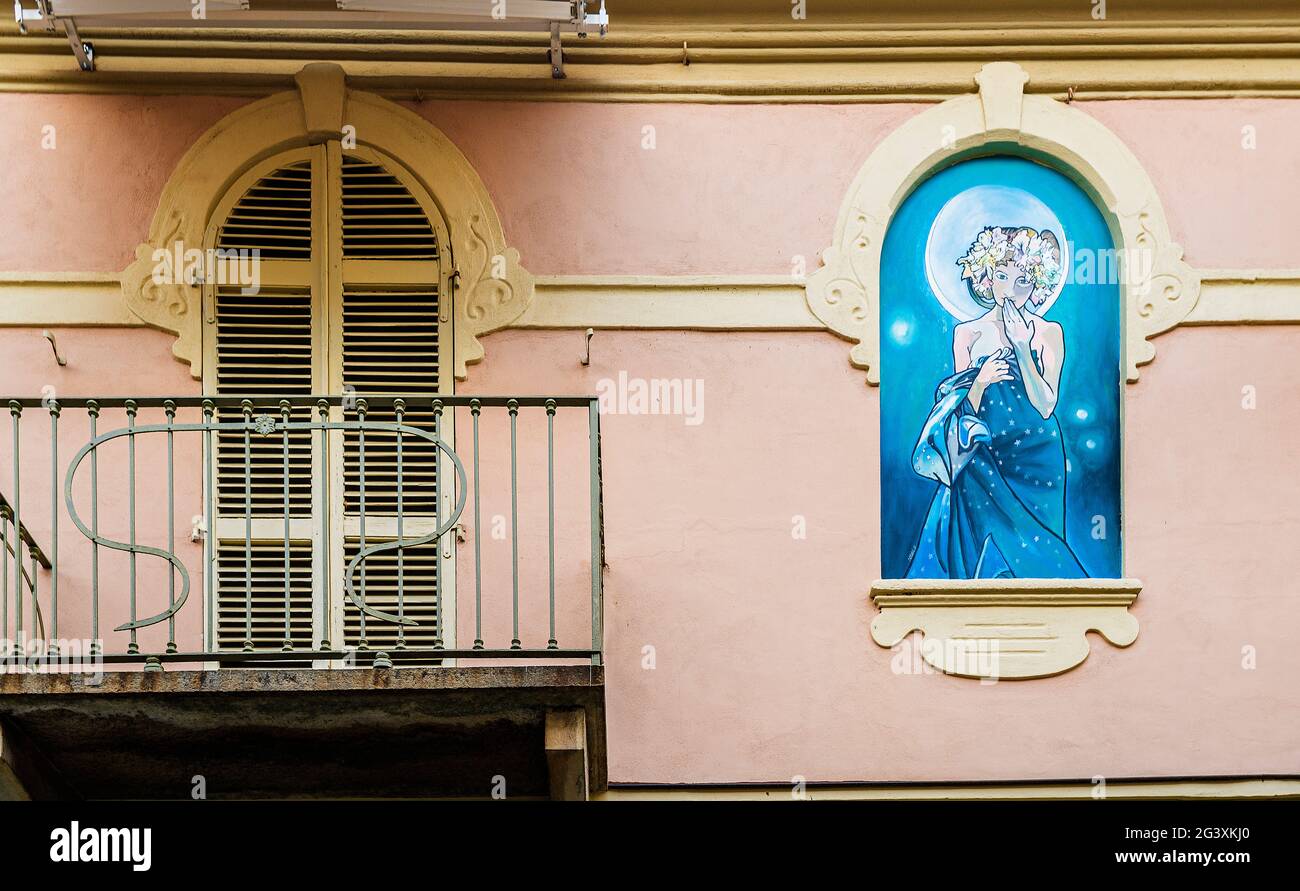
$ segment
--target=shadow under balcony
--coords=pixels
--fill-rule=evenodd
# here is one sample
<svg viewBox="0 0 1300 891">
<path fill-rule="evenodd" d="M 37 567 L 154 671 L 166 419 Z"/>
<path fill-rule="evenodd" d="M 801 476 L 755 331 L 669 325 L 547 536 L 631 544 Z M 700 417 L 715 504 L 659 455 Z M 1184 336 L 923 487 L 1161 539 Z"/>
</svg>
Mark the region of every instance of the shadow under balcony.
<svg viewBox="0 0 1300 891">
<path fill-rule="evenodd" d="M 0 673 L 0 757 L 31 798 L 140 799 L 189 799 L 200 781 L 207 798 L 437 798 L 442 797 L 579 798 L 606 788 L 603 666 L 577 665 L 315 670 L 197 670 L 105 673 L 97 684 L 81 674 Z"/>
</svg>

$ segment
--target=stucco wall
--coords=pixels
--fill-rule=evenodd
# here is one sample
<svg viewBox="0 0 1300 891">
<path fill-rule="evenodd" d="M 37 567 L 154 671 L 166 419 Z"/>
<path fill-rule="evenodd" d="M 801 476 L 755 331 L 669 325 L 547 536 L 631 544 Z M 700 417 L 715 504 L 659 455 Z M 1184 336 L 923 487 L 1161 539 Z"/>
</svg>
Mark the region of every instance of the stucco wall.
<svg viewBox="0 0 1300 891">
<path fill-rule="evenodd" d="M 495 202 L 509 238 L 533 273 L 788 273 L 792 257 L 803 254 L 811 268 L 827 243 L 844 191 L 871 150 L 896 124 L 928 106 L 884 104 L 862 106 L 531 103 L 428 101 L 410 106 L 449 135 L 479 172 Z M 117 271 L 130 262 L 176 161 L 203 131 L 244 101 L 220 97 L 156 97 L 0 94 L 0 147 L 24 175 L 4 177 L 0 189 L 6 216 L 0 250 L 0 271 Z M 1160 191 L 1174 234 L 1193 264 L 1208 267 L 1295 267 L 1299 262 L 1283 221 L 1300 200 L 1300 159 L 1291 149 L 1300 118 L 1300 100 L 1142 100 L 1075 103 L 1117 133 L 1138 156 Z M 54 125 L 58 148 L 42 149 L 43 126 Z M 1247 126 L 1253 127 L 1254 149 L 1242 147 Z M 647 127 L 653 127 L 655 149 L 643 148 Z"/>
<path fill-rule="evenodd" d="M 1182 329 L 1161 340 L 1161 357 L 1126 394 L 1126 567 L 1147 584 L 1133 611 L 1142 626 L 1137 642 L 1122 651 L 1092 636 L 1092 654 L 1081 667 L 1055 678 L 989 685 L 927 672 L 870 641 L 867 590 L 879 573 L 878 394 L 847 366 L 842 343 L 827 335 L 598 332 L 590 371 L 572 361 L 583 339 L 576 333 L 505 332 L 491 337 L 480 379 L 505 386 L 523 372 L 547 390 L 588 390 L 622 370 L 646 378 L 689 375 L 704 380 L 704 421 L 693 427 L 672 416 L 607 416 L 603 419 L 609 572 L 606 576 L 610 777 L 615 782 L 690 782 L 898 780 L 968 780 L 1291 773 L 1299 769 L 1295 584 L 1300 556 L 1289 544 L 1300 530 L 1292 478 L 1300 469 L 1300 454 L 1279 446 L 1300 423 L 1300 374 L 1278 360 L 1295 342 L 1288 328 Z M 1258 387 L 1258 409 L 1242 409 L 1242 386 Z M 1257 669 L 1241 667 L 1245 646 L 1255 648 Z M 654 670 L 644 668 L 646 646 L 654 647 Z M 791 535 L 800 517 L 806 522 L 807 538 Z"/>
<path fill-rule="evenodd" d="M 1142 634 L 1128 651 L 1095 640 L 1089 661 L 1057 679 L 990 685 L 933 674 L 898 674 L 891 653 L 870 642 L 867 590 L 879 569 L 878 395 L 848 363 L 846 344 L 828 334 L 599 332 L 586 369 L 580 332 L 502 332 L 486 339 L 487 356 L 463 391 L 593 393 L 601 380 L 618 377 L 702 379 L 705 411 L 698 426 L 677 416 L 609 415 L 604 420 L 610 776 L 612 782 L 993 779 L 1281 773 L 1300 772 L 1294 584 L 1300 565 L 1295 484 L 1300 455 L 1290 444 L 1300 426 L 1300 374 L 1294 367 L 1295 328 L 1183 328 L 1157 340 L 1159 357 L 1125 393 L 1126 567 L 1147 584 L 1134 609 Z M 526 266 L 535 273 L 785 273 L 798 255 L 815 267 L 849 182 L 875 143 L 922 106 L 792 106 L 484 103 L 438 101 L 411 106 L 450 135 L 479 171 Z M 32 175 L 0 177 L 0 271 L 116 271 L 130 261 L 170 170 L 193 139 L 240 101 L 225 99 L 3 95 L 0 148 Z M 1196 266 L 1295 268 L 1300 262 L 1285 220 L 1300 198 L 1294 143 L 1300 123 L 1300 101 L 1080 102 L 1130 144 L 1161 192 L 1175 236 Z M 38 330 L 0 329 L 0 379 L 6 394 L 35 395 L 48 383 L 63 395 L 197 392 L 163 334 L 122 330 L 60 331 L 70 368 L 56 370 Z M 44 123 L 56 124 L 57 150 L 39 147 Z M 1257 409 L 1242 409 L 1242 387 L 1256 387 Z M 562 584 L 577 591 L 584 568 L 576 564 Z M 1245 125 L 1256 127 L 1257 148 L 1241 147 Z M 561 536 L 579 554 L 585 529 Z M 1258 654 L 1254 671 L 1240 665 L 1246 645 Z M 534 566 L 542 545 L 534 536 L 525 549 Z M 807 539 L 791 536 L 798 516 L 807 523 Z M 36 456 L 30 471 L 43 481 L 49 472 Z M 653 125 L 655 149 L 642 147 Z"/>
</svg>

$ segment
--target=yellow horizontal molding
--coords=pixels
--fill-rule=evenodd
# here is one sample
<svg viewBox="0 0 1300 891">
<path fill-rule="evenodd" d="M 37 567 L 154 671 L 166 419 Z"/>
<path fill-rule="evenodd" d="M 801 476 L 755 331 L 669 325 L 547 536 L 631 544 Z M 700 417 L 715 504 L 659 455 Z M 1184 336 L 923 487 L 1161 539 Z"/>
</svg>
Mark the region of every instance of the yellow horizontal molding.
<svg viewBox="0 0 1300 891">
<path fill-rule="evenodd" d="M 1197 325 L 1300 323 L 1300 269 L 1264 272 L 1224 270 L 1202 270 L 1201 292 L 1197 304 L 1182 324 Z"/>
<path fill-rule="evenodd" d="M 872 584 L 871 595 L 877 605 L 908 607 L 990 605 L 1130 605 L 1141 590 L 1142 583 L 1135 579 L 881 579 Z"/>
<path fill-rule="evenodd" d="M 534 301 L 512 327 L 531 328 L 603 328 L 713 330 L 824 330 L 824 324 L 811 313 L 804 297 L 804 281 L 788 276 L 556 276 L 538 276 Z"/>
<path fill-rule="evenodd" d="M 396 34 L 359 30 L 106 29 L 81 34 L 96 45 L 97 71 L 79 72 L 62 37 L 18 36 L 11 26 L 0 29 L 0 91 L 264 94 L 291 87 L 304 58 L 336 62 L 345 69 L 350 86 L 394 97 L 631 101 L 794 102 L 937 101 L 973 91 L 970 68 L 992 57 L 1020 63 L 1031 75 L 1028 91 L 1060 97 L 1072 89 L 1079 99 L 1151 96 L 1300 96 L 1300 16 L 1235 26 L 1173 18 L 1161 25 L 1094 25 L 1082 14 L 1063 22 L 1026 27 L 1007 22 L 971 22 L 968 27 L 831 25 L 811 23 L 739 28 L 687 20 L 683 26 L 617 24 L 606 38 L 565 36 L 566 79 L 550 78 L 545 35 L 431 31 Z"/>
<path fill-rule="evenodd" d="M 0 273 L 0 326 L 14 327 L 93 326 L 140 326 L 144 323 L 128 307 L 123 299 L 119 279 L 116 273 Z"/>
<path fill-rule="evenodd" d="M 809 311 L 802 280 L 782 275 L 698 275 L 694 276 L 538 275 L 533 303 L 511 327 L 530 329 L 633 329 L 821 331 L 827 326 Z M 126 308 L 116 273 L 0 272 L 0 327 L 105 326 L 144 326 L 143 322 Z M 1197 304 L 1183 325 L 1300 324 L 1300 270 L 1245 270 L 1213 269 L 1202 271 L 1202 290 Z"/>
<path fill-rule="evenodd" d="M 1270 778 L 1144 779 L 1107 779 L 1103 787 L 1090 779 L 1071 782 L 909 783 L 849 784 L 808 785 L 803 793 L 807 800 L 1057 800 L 1106 798 L 1138 800 L 1183 799 L 1271 799 L 1300 798 L 1300 777 Z M 726 786 L 681 784 L 668 786 L 613 785 L 606 791 L 593 796 L 593 800 L 613 801 L 692 800 L 742 800 L 789 801 L 795 798 L 791 784 L 763 784 Z"/>
</svg>

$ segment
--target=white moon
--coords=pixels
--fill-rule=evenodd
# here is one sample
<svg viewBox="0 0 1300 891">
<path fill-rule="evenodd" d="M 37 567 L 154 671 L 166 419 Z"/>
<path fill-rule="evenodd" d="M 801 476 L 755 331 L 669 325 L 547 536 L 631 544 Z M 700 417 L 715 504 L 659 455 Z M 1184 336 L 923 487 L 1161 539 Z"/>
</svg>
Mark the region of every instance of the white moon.
<svg viewBox="0 0 1300 891">
<path fill-rule="evenodd" d="M 974 299 L 961 275 L 961 268 L 957 261 L 968 252 L 969 247 L 983 229 L 993 226 L 1033 228 L 1038 231 L 1050 230 L 1056 235 L 1061 245 L 1062 276 L 1054 290 L 1036 311 L 1044 315 L 1059 296 L 1069 276 L 1071 248 L 1060 220 L 1046 204 L 1030 193 L 1014 187 L 997 185 L 982 185 L 969 188 L 957 194 L 944 205 L 934 219 L 928 235 L 925 252 L 926 273 L 932 292 L 950 314 L 961 321 L 969 321 L 988 311 Z"/>
</svg>

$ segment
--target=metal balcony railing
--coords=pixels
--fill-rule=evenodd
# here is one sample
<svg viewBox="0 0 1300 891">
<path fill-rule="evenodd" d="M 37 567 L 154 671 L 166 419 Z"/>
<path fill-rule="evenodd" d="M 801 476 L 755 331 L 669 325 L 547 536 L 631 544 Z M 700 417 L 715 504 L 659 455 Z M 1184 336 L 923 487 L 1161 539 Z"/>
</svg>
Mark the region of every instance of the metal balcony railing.
<svg viewBox="0 0 1300 891">
<path fill-rule="evenodd" d="M 12 435 L 0 444 L 11 451 L 10 498 L 0 497 L 5 657 L 57 653 L 77 640 L 97 662 L 156 670 L 166 664 L 340 667 L 404 664 L 446 665 L 461 659 L 601 661 L 603 545 L 599 413 L 595 398 L 565 396 L 372 398 L 263 394 L 252 396 L 6 400 Z M 37 546 L 30 528 L 48 531 L 49 551 Z"/>
<path fill-rule="evenodd" d="M 45 637 L 43 612 L 39 599 L 40 568 L 52 569 L 50 561 L 27 527 L 14 521 L 18 515 L 7 497 L 0 491 L 0 661 L 17 654 L 15 650 L 16 642 L 23 638 L 25 628 L 34 627 L 37 638 Z M 11 578 L 15 589 L 12 599 L 9 592 Z M 12 639 L 9 634 L 12 623 L 15 633 Z M 12 577 L 9 570 L 11 559 L 14 570 Z M 25 604 L 27 621 L 30 625 L 25 623 L 24 608 Z M 27 564 L 24 566 L 24 550 Z"/>
</svg>

